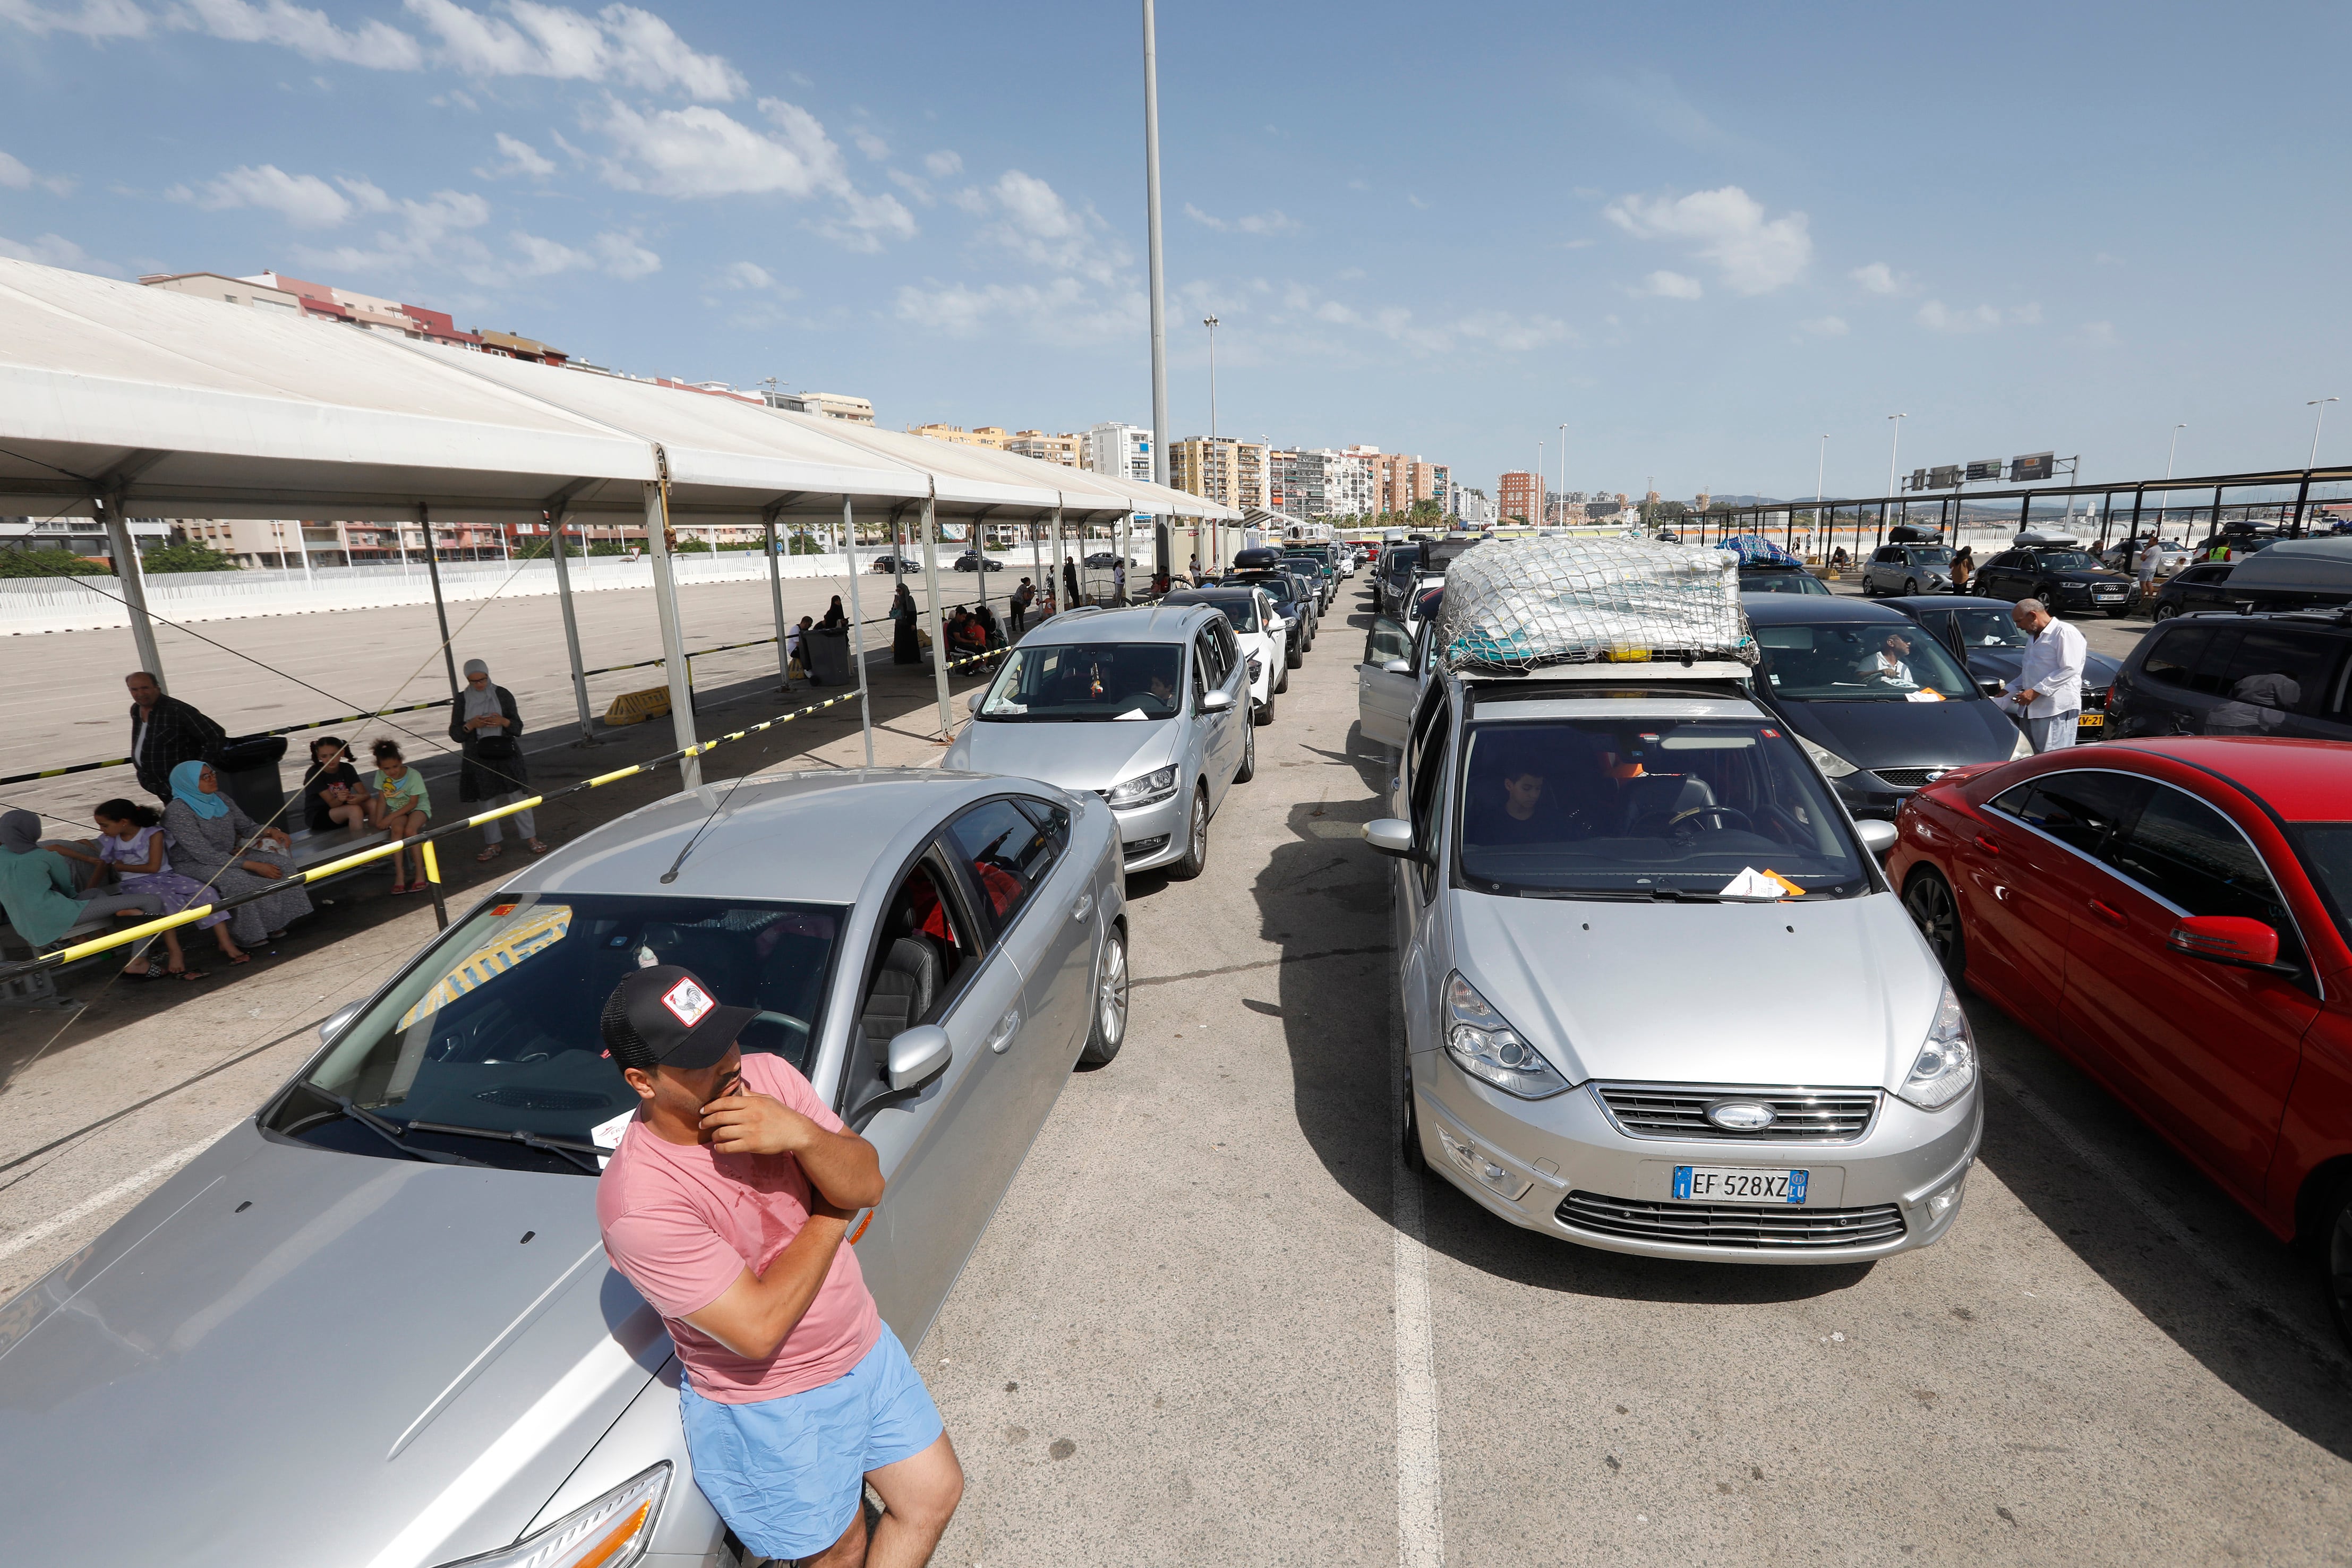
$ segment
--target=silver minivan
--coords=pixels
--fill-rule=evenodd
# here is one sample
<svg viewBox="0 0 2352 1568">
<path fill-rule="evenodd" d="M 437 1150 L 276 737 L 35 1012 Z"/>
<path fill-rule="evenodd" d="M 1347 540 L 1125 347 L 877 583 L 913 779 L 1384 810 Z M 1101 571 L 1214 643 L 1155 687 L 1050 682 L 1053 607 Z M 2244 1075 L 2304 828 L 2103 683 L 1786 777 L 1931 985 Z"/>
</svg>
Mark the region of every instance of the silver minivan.
<svg viewBox="0 0 2352 1568">
<path fill-rule="evenodd" d="M 1260 676 L 1223 613 L 1197 602 L 1119 610 L 1090 609 L 1057 615 L 1031 631 L 1008 654 L 992 682 L 969 699 L 972 716 L 945 755 L 946 768 L 1041 779 L 1066 789 L 1099 794 L 1115 813 L 1128 872 L 1164 868 L 1178 880 L 1197 876 L 1207 862 L 1210 823 L 1231 785 L 1254 776 L 1256 755 L 1250 686 Z"/>
</svg>

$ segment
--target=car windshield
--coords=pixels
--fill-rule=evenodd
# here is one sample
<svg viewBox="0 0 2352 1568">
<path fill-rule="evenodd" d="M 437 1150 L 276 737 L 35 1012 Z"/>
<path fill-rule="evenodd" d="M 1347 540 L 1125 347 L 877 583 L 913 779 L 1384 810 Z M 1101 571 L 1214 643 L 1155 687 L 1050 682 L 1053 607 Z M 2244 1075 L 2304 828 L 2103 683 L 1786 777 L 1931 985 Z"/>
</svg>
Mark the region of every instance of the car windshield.
<svg viewBox="0 0 2352 1568">
<path fill-rule="evenodd" d="M 1954 625 L 1963 646 L 1970 650 L 2001 647 L 2022 648 L 2031 645 L 2032 638 L 2015 625 L 2008 612 L 1988 609 L 1971 609 L 1954 612 Z"/>
<path fill-rule="evenodd" d="M 1910 564 L 1929 567 L 1947 567 L 1954 559 L 1954 550 L 1945 547 L 1915 547 L 1906 549 L 1906 555 Z"/>
<path fill-rule="evenodd" d="M 380 998 L 362 1014 L 264 1117 L 268 1131 L 352 1153 L 427 1159 L 446 1155 L 513 1168 L 595 1173 L 598 1128 L 606 1145 L 638 1102 L 605 1053 L 598 1022 L 606 998 L 624 975 L 658 963 L 686 966 L 720 1004 L 755 1009 L 759 1016 L 737 1036 L 743 1051 L 769 1052 L 807 1068 L 837 936 L 847 911 L 841 906 L 565 893 L 488 902 L 447 932 Z"/>
<path fill-rule="evenodd" d="M 1869 891 L 1865 860 L 1816 774 L 1784 731 L 1761 720 L 1594 719 L 1483 722 L 1471 727 L 1462 771 L 1458 865 L 1464 884 L 1486 892 L 1523 896 L 1713 897 L 1728 892 L 1793 885 L 1806 896 L 1848 896 Z"/>
<path fill-rule="evenodd" d="M 2323 823 L 2301 825 L 2294 831 L 2302 858 L 2330 912 L 2347 939 L 2352 941 L 2352 823 Z"/>
<path fill-rule="evenodd" d="M 1297 583 L 1286 576 L 1265 579 L 1256 583 L 1286 612 L 1297 602 L 1299 597 Z"/>
<path fill-rule="evenodd" d="M 1739 573 L 1738 588 L 1742 593 L 1760 592 L 1801 594 L 1827 591 L 1826 586 L 1808 571 L 1784 569 L 1768 569 Z"/>
<path fill-rule="evenodd" d="M 2048 570 L 2097 570 L 2098 563 L 2085 551 L 2078 549 L 2058 549 L 2042 551 L 2037 558 L 2041 569 Z"/>
<path fill-rule="evenodd" d="M 1238 632 L 1254 632 L 1259 631 L 1255 594 L 1220 594 L 1214 595 L 1185 594 L 1172 597 L 1163 602 L 1173 604 L 1195 603 L 1207 605 L 1219 611 Z"/>
<path fill-rule="evenodd" d="M 1921 627 L 1906 623 L 1826 622 L 1814 623 L 1770 624 L 1755 626 L 1767 683 L 1774 698 L 1802 701 L 1936 701 L 1976 696 L 1976 687 L 1950 654 Z"/>
<path fill-rule="evenodd" d="M 980 720 L 998 722 L 1083 722 L 1164 720 L 1174 716 L 1181 707 L 1181 645 L 1175 643 L 1105 643 L 1025 644 L 1013 649 L 977 714 Z"/>
</svg>

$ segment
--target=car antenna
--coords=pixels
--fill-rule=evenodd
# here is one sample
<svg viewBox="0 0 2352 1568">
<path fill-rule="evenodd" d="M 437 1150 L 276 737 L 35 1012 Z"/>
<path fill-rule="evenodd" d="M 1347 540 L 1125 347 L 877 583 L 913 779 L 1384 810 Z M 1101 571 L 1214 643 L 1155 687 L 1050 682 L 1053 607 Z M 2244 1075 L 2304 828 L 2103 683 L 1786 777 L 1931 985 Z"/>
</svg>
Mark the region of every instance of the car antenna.
<svg viewBox="0 0 2352 1568">
<path fill-rule="evenodd" d="M 734 780 L 714 807 L 711 812 L 689 837 L 667 869 L 659 879 L 660 884 L 667 885 L 674 883 L 685 860 L 743 781 L 751 775 L 748 770 Z"/>
</svg>

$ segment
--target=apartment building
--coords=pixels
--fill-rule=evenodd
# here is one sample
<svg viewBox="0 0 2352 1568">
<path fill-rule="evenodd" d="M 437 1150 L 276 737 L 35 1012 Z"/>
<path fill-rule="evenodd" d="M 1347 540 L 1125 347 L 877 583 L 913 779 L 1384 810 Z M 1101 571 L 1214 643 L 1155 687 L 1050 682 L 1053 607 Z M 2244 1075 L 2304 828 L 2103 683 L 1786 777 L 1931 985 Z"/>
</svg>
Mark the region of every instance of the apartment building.
<svg viewBox="0 0 2352 1568">
<path fill-rule="evenodd" d="M 1267 476 L 1269 447 L 1264 443 L 1192 437 L 1172 444 L 1170 449 L 1170 485 L 1190 494 L 1234 507 L 1270 507 Z"/>
<path fill-rule="evenodd" d="M 908 426 L 908 433 L 952 444 L 997 450 L 1005 450 L 1007 434 L 1003 427 L 984 426 L 968 430 L 964 427 L 940 423 Z"/>
<path fill-rule="evenodd" d="M 1150 430 L 1114 421 L 1096 423 L 1085 433 L 1082 466 L 1092 471 L 1122 475 L 1132 480 L 1149 482 L 1154 479 L 1152 437 Z"/>
<path fill-rule="evenodd" d="M 1034 430 L 1013 432 L 1005 440 L 1004 448 L 1008 453 L 1075 468 L 1080 467 L 1084 436 L 1075 434 L 1054 434 Z"/>
<path fill-rule="evenodd" d="M 1297 517 L 1314 517 L 1332 515 L 1329 504 L 1328 460 L 1338 455 L 1327 450 L 1299 449 L 1278 449 L 1268 452 L 1267 476 L 1270 509 Z"/>
<path fill-rule="evenodd" d="M 762 400 L 769 407 L 869 425 L 875 424 L 874 408 L 869 400 L 846 394 L 812 392 L 800 393 L 770 391 L 762 393 Z"/>
<path fill-rule="evenodd" d="M 1540 523 L 1543 519 L 1543 486 L 1538 476 L 1529 472 L 1515 470 L 1503 473 L 1497 480 L 1496 504 L 1499 520 L 1506 522 L 1517 520 L 1528 523 Z"/>
</svg>

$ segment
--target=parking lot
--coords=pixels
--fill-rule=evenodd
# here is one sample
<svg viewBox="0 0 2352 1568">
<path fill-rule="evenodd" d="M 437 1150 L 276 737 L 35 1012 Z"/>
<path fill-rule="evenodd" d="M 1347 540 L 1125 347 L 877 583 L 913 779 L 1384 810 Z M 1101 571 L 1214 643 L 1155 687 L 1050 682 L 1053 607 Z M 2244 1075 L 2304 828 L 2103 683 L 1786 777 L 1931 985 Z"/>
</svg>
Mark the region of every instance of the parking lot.
<svg viewBox="0 0 2352 1568">
<path fill-rule="evenodd" d="M 940 1563 L 2337 1563 L 2352 1561 L 2352 1377 L 2309 1269 L 2065 1063 L 1986 1005 L 1970 1005 L 1990 1081 L 1985 1143 L 1957 1229 L 1939 1245 L 1870 1265 L 1765 1270 L 1663 1263 L 1585 1250 L 1509 1228 L 1400 1160 L 1386 863 L 1357 834 L 1383 807 L 1391 761 L 1355 735 L 1358 577 L 1259 741 L 1259 770 L 1216 818 L 1207 873 L 1192 883 L 1133 878 L 1133 1021 L 1116 1061 L 1075 1074 L 917 1358 L 961 1452 L 970 1482 Z M 66 1142 L 10 1135 L 0 1197 L 0 1289 L 14 1291 L 121 1213 L 155 1165 L 247 1111 L 307 1052 L 309 1022 L 370 986 L 431 930 L 422 910 L 289 957 L 264 986 L 226 988 L 173 1009 L 171 1028 L 95 1033 L 0 1096 Z M 1751 998 L 1759 1012 L 1797 1010 L 1853 976 L 1789 972 Z M 2097 648 L 2122 652 L 2139 622 L 2084 623 Z M 886 760 L 924 761 L 929 743 L 891 734 Z M 1707 955 L 1690 953 L 1689 982 L 1708 984 Z"/>
</svg>

